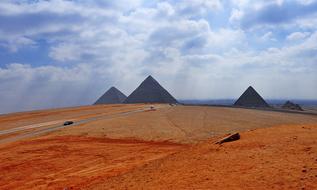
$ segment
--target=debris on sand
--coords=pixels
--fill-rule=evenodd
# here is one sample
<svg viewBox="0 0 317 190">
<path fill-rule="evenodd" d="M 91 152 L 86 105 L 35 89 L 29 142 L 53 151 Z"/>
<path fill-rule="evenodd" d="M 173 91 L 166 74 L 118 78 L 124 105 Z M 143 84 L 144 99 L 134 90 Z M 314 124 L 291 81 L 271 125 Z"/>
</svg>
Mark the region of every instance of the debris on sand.
<svg viewBox="0 0 317 190">
<path fill-rule="evenodd" d="M 240 134 L 238 133 L 233 133 L 235 134 L 231 134 L 227 136 L 216 142 L 216 144 L 221 144 L 227 142 L 235 141 L 240 139 Z"/>
<path fill-rule="evenodd" d="M 303 111 L 303 110 L 299 104 L 296 104 L 290 101 L 288 101 L 281 107 L 284 109 L 289 109 L 294 110 Z"/>
<path fill-rule="evenodd" d="M 71 121 L 65 121 L 63 125 L 65 126 L 70 125 L 71 125 L 75 122 Z"/>
</svg>

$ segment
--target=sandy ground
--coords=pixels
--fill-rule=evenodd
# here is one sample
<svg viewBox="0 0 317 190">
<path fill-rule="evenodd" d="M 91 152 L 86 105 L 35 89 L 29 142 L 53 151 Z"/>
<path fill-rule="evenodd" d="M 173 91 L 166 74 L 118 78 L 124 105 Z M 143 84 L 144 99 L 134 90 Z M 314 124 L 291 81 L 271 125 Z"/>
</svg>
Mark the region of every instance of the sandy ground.
<svg viewBox="0 0 317 190">
<path fill-rule="evenodd" d="M 104 119 L 66 128 L 35 138 L 0 145 L 0 189 L 62 189 L 66 187 L 76 189 L 303 189 L 316 189 L 317 175 L 317 116 L 243 109 L 231 108 L 187 106 L 173 106 L 165 105 L 164 108 L 113 118 Z M 149 105 L 115 105 L 111 106 L 93 106 L 12 114 L 0 116 L 0 128 L 5 130 L 23 126 L 71 118 L 79 119 L 93 117 L 103 114 L 111 114 L 149 107 Z M 214 145 L 213 141 L 227 133 L 237 131 L 241 132 L 241 140 L 221 145 Z"/>
<path fill-rule="evenodd" d="M 196 143 L 211 137 L 237 131 L 244 131 L 257 128 L 271 127 L 283 124 L 310 124 L 317 123 L 317 116 L 274 112 L 233 108 L 209 107 L 187 106 L 175 106 L 153 111 L 139 113 L 126 117 L 95 121 L 71 128 L 64 129 L 52 134 L 55 135 L 75 135 L 96 137 L 119 138 L 134 138 L 153 141 L 170 141 L 180 143 Z"/>
<path fill-rule="evenodd" d="M 149 164 L 122 175 L 106 179 L 102 184 L 89 187 L 92 189 L 213 189 L 217 190 L 228 189 L 261 189 L 265 190 L 270 189 L 305 189 L 310 190 L 317 189 L 317 125 L 298 125 L 294 126 L 281 126 L 272 128 L 260 129 L 241 133 L 241 139 L 237 141 L 223 144 L 224 145 L 215 145 L 213 139 L 192 147 L 173 155 L 154 161 Z"/>
<path fill-rule="evenodd" d="M 112 114 L 132 110 L 145 107 L 149 107 L 149 105 L 140 104 L 130 105 L 123 105 L 117 104 L 119 105 L 105 105 L 85 106 L 69 108 L 65 108 L 46 110 L 26 112 L 7 114 L 0 115 L 0 130 L 5 130 L 14 128 L 19 127 L 37 124 L 38 125 L 40 123 L 44 125 L 55 123 L 62 123 L 66 120 L 78 120 L 96 116 L 110 113 Z"/>
<path fill-rule="evenodd" d="M 101 138 L 93 138 L 66 136 L 55 138 L 43 138 L 26 141 L 22 141 L 5 146 L 0 148 L 0 172 L 0 189 L 62 189 L 68 187 L 79 188 L 88 185 L 92 185 L 102 179 L 119 175 L 153 160 L 159 159 L 180 150 L 186 146 L 165 142 L 146 142 L 134 140 L 117 140 Z"/>
</svg>

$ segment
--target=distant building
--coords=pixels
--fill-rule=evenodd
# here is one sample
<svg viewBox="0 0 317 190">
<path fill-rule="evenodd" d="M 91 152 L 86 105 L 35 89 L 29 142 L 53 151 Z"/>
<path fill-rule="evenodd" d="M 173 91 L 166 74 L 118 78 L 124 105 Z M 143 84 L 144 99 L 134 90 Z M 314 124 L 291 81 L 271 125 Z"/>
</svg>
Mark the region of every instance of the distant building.
<svg viewBox="0 0 317 190">
<path fill-rule="evenodd" d="M 290 101 L 287 101 L 287 103 L 286 101 L 282 107 L 283 109 L 287 109 L 294 110 L 303 111 L 303 110 L 300 105 L 294 103 Z"/>
<path fill-rule="evenodd" d="M 260 96 L 252 86 L 249 86 L 246 91 L 242 94 L 234 104 L 234 106 L 247 107 L 270 107 L 268 103 Z"/>
<path fill-rule="evenodd" d="M 116 88 L 114 87 L 112 87 L 102 95 L 94 104 L 118 104 L 123 103 L 123 102 L 127 97 L 120 91 Z"/>
<path fill-rule="evenodd" d="M 127 98 L 124 102 L 125 103 L 177 103 L 177 100 L 165 89 L 151 76 L 148 76 Z"/>
</svg>

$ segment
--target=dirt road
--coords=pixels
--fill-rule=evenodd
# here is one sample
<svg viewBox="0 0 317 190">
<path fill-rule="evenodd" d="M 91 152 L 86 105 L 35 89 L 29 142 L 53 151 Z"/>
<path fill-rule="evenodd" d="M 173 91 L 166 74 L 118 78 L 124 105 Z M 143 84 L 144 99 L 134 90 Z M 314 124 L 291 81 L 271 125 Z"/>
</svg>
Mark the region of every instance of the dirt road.
<svg viewBox="0 0 317 190">
<path fill-rule="evenodd" d="M 132 110 L 130 111 L 122 112 L 114 114 L 101 114 L 101 115 L 80 120 L 75 118 L 73 119 L 66 119 L 69 121 L 73 121 L 75 122 L 71 125 L 63 125 L 64 120 L 59 120 L 42 123 L 40 123 L 9 129 L 0 131 L 0 136 L 3 135 L 14 133 L 18 133 L 29 129 L 36 129 L 38 130 L 33 130 L 26 133 L 24 133 L 8 137 L 0 140 L 0 144 L 3 143 L 8 143 L 27 138 L 29 138 L 44 134 L 51 132 L 68 127 L 72 127 L 90 122 L 94 121 L 110 119 L 120 117 L 127 116 L 133 114 L 151 110 L 151 108 L 143 107 L 145 108 Z M 165 106 L 155 106 L 155 109 L 159 109 Z M 48 126 L 50 127 L 45 127 Z"/>
</svg>

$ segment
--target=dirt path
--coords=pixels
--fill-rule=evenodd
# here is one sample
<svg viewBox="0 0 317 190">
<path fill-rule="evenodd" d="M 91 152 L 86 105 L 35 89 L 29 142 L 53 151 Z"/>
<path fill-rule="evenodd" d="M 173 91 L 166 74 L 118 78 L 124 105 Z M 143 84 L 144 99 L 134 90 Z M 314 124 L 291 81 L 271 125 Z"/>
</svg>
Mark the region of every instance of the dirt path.
<svg viewBox="0 0 317 190">
<path fill-rule="evenodd" d="M 72 118 L 83 119 L 97 116 L 101 114 L 105 114 L 123 112 L 131 110 L 140 109 L 146 106 L 142 104 L 122 105 L 105 105 L 83 106 L 79 107 L 63 108 L 46 110 L 42 110 L 26 112 L 15 113 L 7 114 L 0 115 L 0 130 L 4 130 L 36 124 L 41 123 L 50 122 L 58 120 L 66 120 Z"/>
<path fill-rule="evenodd" d="M 84 119 L 80 120 L 76 119 L 69 119 L 70 121 L 74 121 L 74 124 L 64 126 L 62 122 L 62 120 L 53 121 L 25 126 L 0 131 L 0 135 L 6 135 L 12 133 L 17 133 L 30 129 L 39 129 L 37 130 L 33 130 L 29 132 L 20 134 L 13 136 L 9 136 L 8 138 L 0 139 L 0 144 L 12 142 L 23 139 L 28 138 L 34 137 L 40 135 L 51 132 L 68 127 L 72 127 L 94 121 L 109 119 L 126 116 L 133 114 L 148 111 L 152 109 L 150 108 L 141 108 L 143 109 L 138 109 L 119 113 L 113 114 L 102 114 L 97 116 Z M 160 109 L 161 107 L 157 105 L 155 109 Z M 50 126 L 51 127 L 42 128 L 46 126 Z M 54 125 L 54 124 L 58 124 L 59 125 Z"/>
</svg>

